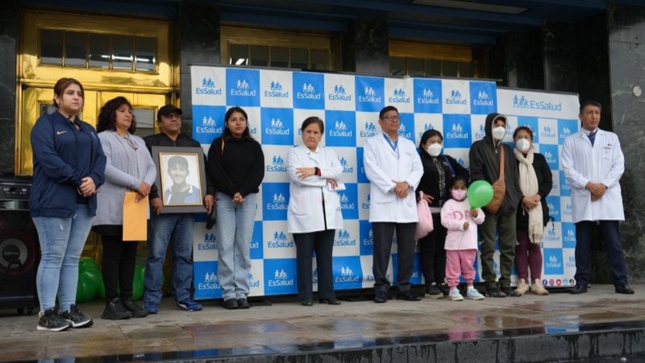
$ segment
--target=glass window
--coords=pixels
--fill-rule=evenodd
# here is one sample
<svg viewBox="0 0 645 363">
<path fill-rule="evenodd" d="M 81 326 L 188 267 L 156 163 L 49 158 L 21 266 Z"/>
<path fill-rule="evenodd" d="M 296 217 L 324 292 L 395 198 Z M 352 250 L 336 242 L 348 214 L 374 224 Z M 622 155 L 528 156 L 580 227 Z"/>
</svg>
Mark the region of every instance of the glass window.
<svg viewBox="0 0 645 363">
<path fill-rule="evenodd" d="M 133 65 L 133 37 L 128 36 L 114 35 L 112 38 L 113 44 L 112 59 L 113 69 L 126 69 L 131 70 Z"/>
<path fill-rule="evenodd" d="M 438 77 L 442 75 L 442 63 L 440 60 L 432 59 L 427 59 L 425 60 L 426 70 L 426 75 L 429 76 L 436 76 Z"/>
<path fill-rule="evenodd" d="M 135 118 L 137 127 L 135 133 L 137 135 L 141 137 L 152 135 L 155 133 L 154 124 L 155 126 L 155 113 L 153 109 L 142 108 L 138 108 L 134 107 L 133 110 L 133 114 Z"/>
<path fill-rule="evenodd" d="M 238 65 L 248 65 L 249 51 L 249 46 L 245 45 L 231 44 L 229 49 L 230 55 L 229 64 Z"/>
<path fill-rule="evenodd" d="M 40 29 L 40 48 L 41 64 L 62 65 L 63 39 L 63 31 Z"/>
<path fill-rule="evenodd" d="M 65 32 L 65 66 L 86 67 L 86 51 L 87 33 L 75 32 Z"/>
<path fill-rule="evenodd" d="M 442 69 L 443 73 L 442 75 L 445 77 L 458 77 L 459 75 L 459 62 L 453 61 L 442 61 L 443 65 Z"/>
<path fill-rule="evenodd" d="M 390 60 L 390 70 L 392 75 L 395 75 L 402 76 L 406 74 L 406 71 L 405 58 L 401 57 L 391 57 Z"/>
<path fill-rule="evenodd" d="M 291 48 L 290 67 L 298 69 L 305 69 L 309 68 L 308 55 L 308 50 L 306 49 Z"/>
<path fill-rule="evenodd" d="M 250 60 L 251 60 L 250 64 L 253 66 L 258 66 L 265 67 L 269 65 L 269 46 L 256 46 L 254 45 L 250 47 Z"/>
<path fill-rule="evenodd" d="M 52 114 L 56 111 L 56 107 L 54 105 L 48 104 L 40 104 L 40 114 L 41 116 L 45 115 Z"/>
<path fill-rule="evenodd" d="M 460 62 L 459 65 L 459 77 L 463 77 L 472 78 L 474 77 L 474 68 L 473 63 L 469 62 Z"/>
<path fill-rule="evenodd" d="M 329 70 L 329 54 L 328 50 L 310 50 L 310 68 L 316 70 Z"/>
<path fill-rule="evenodd" d="M 110 35 L 103 34 L 89 33 L 89 64 L 91 68 L 101 68 L 105 69 L 109 68 L 110 62 Z"/>
<path fill-rule="evenodd" d="M 289 68 L 289 49 L 285 47 L 271 47 L 270 66 L 274 67 L 283 68 Z"/>
<path fill-rule="evenodd" d="M 424 61 L 423 59 L 415 58 L 407 58 L 407 74 L 410 76 L 423 76 L 425 75 L 424 66 Z"/>
<path fill-rule="evenodd" d="M 148 37 L 135 37 L 135 66 L 137 71 L 155 71 L 156 67 L 156 38 Z"/>
</svg>

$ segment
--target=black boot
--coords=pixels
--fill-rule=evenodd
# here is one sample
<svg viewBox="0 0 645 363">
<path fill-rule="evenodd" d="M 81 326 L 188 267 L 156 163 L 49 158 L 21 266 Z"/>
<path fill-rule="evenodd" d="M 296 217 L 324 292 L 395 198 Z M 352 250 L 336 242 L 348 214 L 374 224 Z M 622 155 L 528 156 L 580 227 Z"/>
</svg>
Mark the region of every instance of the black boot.
<svg viewBox="0 0 645 363">
<path fill-rule="evenodd" d="M 120 298 L 114 298 L 107 304 L 105 309 L 101 316 L 102 319 L 113 320 L 128 319 L 132 317 L 132 313 L 125 308 L 122 303 Z"/>
</svg>

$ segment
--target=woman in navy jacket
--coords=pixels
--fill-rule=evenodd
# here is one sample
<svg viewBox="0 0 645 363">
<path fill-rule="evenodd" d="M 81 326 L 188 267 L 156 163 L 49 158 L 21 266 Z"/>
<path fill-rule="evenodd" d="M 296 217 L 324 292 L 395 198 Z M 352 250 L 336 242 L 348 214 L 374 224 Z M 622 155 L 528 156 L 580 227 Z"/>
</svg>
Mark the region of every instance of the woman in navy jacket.
<svg viewBox="0 0 645 363">
<path fill-rule="evenodd" d="M 93 325 L 93 320 L 81 312 L 75 303 L 77 289 L 79 260 L 96 212 L 96 189 L 103 184 L 106 159 L 95 129 L 89 124 L 80 120 L 79 115 L 83 107 L 84 91 L 80 82 L 71 78 L 62 78 L 54 85 L 54 104 L 57 109 L 53 114 L 40 116 L 31 133 L 31 143 L 33 151 L 33 178 L 30 199 L 30 213 L 37 229 L 41 251 L 41 258 L 36 279 L 40 308 L 37 330 L 60 331 L 72 327 L 87 327 Z M 61 310 L 55 307 L 57 294 Z"/>
</svg>

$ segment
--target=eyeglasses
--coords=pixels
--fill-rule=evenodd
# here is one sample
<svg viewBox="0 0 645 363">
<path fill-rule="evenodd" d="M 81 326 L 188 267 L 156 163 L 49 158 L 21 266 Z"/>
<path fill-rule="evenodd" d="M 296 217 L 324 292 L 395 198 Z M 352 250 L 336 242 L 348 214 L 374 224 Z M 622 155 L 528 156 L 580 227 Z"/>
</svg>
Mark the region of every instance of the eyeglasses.
<svg viewBox="0 0 645 363">
<path fill-rule="evenodd" d="M 389 121 L 398 121 L 400 120 L 400 116 L 399 115 L 396 115 L 392 116 L 384 116 L 383 119 Z"/>
<path fill-rule="evenodd" d="M 128 136 L 126 136 L 125 139 L 126 141 L 129 145 L 131 147 L 135 150 L 137 150 L 139 146 Z"/>
</svg>

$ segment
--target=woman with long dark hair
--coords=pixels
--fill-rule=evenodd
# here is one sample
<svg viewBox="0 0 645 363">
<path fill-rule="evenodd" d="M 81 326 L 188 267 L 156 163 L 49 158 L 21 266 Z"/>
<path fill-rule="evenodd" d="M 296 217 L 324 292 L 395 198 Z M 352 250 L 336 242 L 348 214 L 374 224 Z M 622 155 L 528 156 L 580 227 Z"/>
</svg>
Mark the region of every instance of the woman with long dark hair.
<svg viewBox="0 0 645 363">
<path fill-rule="evenodd" d="M 98 194 L 98 212 L 94 224 L 95 231 L 101 235 L 103 248 L 102 263 L 102 271 L 106 294 L 106 306 L 100 318 L 113 320 L 147 316 L 147 311 L 135 303 L 132 298 L 138 242 L 123 242 L 123 204 L 126 191 L 136 191 L 138 200 L 144 198 L 150 193 L 150 189 L 155 180 L 157 173 L 155 165 L 143 139 L 133 134 L 136 129 L 136 122 L 130 102 L 125 97 L 116 97 L 105 104 L 100 111 L 97 128 L 103 149 L 107 157 L 106 182 Z"/>
<path fill-rule="evenodd" d="M 444 248 L 447 230 L 441 223 L 441 208 L 446 201 L 451 198 L 451 186 L 454 178 L 458 176 L 466 180 L 469 178 L 469 172 L 452 157 L 443 153 L 443 136 L 439 131 L 433 129 L 425 131 L 422 135 L 419 146 L 424 172 L 419 185 L 416 191 L 418 196 L 423 192 L 424 198 L 428 204 L 432 213 L 434 230 L 427 236 L 418 240 L 421 267 L 425 282 L 425 294 L 435 297 L 448 296 L 449 289 L 445 282 L 446 254 Z"/>
<path fill-rule="evenodd" d="M 256 201 L 259 188 L 264 176 L 264 155 L 259 143 L 250 136 L 247 113 L 241 107 L 232 107 L 225 114 L 224 134 L 213 141 L 208 152 L 207 173 L 210 179 L 215 181 L 217 192 L 216 200 L 217 216 L 216 228 L 218 239 L 218 278 L 222 291 L 225 309 L 250 308 L 247 298 L 250 291 L 247 276 L 251 269 L 250 246 L 256 211 Z"/>
</svg>

